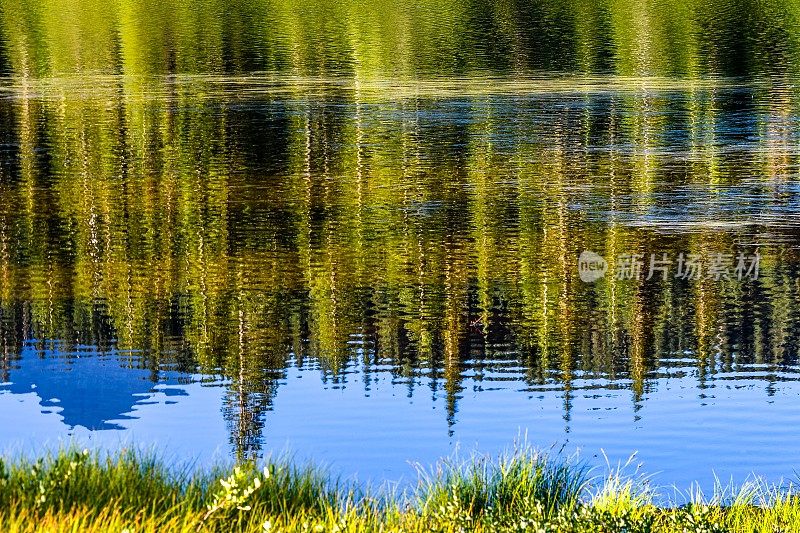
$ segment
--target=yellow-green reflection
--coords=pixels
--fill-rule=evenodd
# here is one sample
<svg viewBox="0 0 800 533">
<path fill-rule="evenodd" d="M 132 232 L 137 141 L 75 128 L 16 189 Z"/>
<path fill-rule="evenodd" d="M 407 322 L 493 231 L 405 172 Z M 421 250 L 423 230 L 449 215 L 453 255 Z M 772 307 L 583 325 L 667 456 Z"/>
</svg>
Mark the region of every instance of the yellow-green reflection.
<svg viewBox="0 0 800 533">
<path fill-rule="evenodd" d="M 360 79 L 404 76 L 468 74 L 480 71 L 514 73 L 542 70 L 615 73 L 626 76 L 683 76 L 797 73 L 800 4 L 792 0 L 549 0 L 493 2 L 482 0 L 434 0 L 386 2 L 299 0 L 1 0 L 0 5 L 0 68 L 20 76 L 44 76 L 91 72 L 134 76 L 173 73 L 237 73 L 275 70 L 298 75 L 336 74 Z"/>
<path fill-rule="evenodd" d="M 796 113 L 796 93 L 781 87 L 738 87 L 720 82 L 696 82 L 684 90 L 669 83 L 611 78 L 583 81 L 577 93 L 564 81 L 473 81 L 396 84 L 389 96 L 383 83 L 289 79 L 177 78 L 157 82 L 113 77 L 57 83 L 16 80 L 0 107 L 3 152 L 0 176 L 0 335 L 4 376 L 25 342 L 89 344 L 129 354 L 129 365 L 220 373 L 231 380 L 225 408 L 235 449 L 247 454 L 259 446 L 263 416 L 287 364 L 312 359 L 333 379 L 344 379 L 347 365 L 388 365 L 401 378 L 428 371 L 444 379 L 450 418 L 455 417 L 464 374 L 475 369 L 513 367 L 534 387 L 555 383 L 565 391 L 565 417 L 569 417 L 571 383 L 585 375 L 622 381 L 640 402 L 649 382 L 681 359 L 691 358 L 700 384 L 712 374 L 759 362 L 773 371 L 797 363 L 798 316 L 797 204 L 795 134 L 787 124 Z M 708 261 L 715 253 L 755 252 L 763 256 L 758 280 L 625 280 L 612 275 L 620 253 L 698 254 Z M 578 279 L 577 257 L 590 249 L 610 259 L 612 272 L 592 285 Z"/>
</svg>

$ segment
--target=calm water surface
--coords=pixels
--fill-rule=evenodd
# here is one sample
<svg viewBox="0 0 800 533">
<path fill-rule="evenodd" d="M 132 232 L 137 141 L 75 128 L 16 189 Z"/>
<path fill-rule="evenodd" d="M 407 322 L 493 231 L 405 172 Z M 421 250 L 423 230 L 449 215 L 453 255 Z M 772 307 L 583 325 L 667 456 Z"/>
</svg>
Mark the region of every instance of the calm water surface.
<svg viewBox="0 0 800 533">
<path fill-rule="evenodd" d="M 775 480 L 793 474 L 800 452 L 800 113 L 793 11 L 782 2 L 766 2 L 746 18 L 727 3 L 673 2 L 643 14 L 540 1 L 537 9 L 443 2 L 402 13 L 369 15 L 331 6 L 299 15 L 287 8 L 254 19 L 238 4 L 200 2 L 195 16 L 182 19 L 123 10 L 118 19 L 88 21 L 67 9 L 57 22 L 22 1 L 1 0 L 0 7 L 0 154 L 0 451 L 32 452 L 73 440 L 113 448 L 121 445 L 158 446 L 169 458 L 207 462 L 290 451 L 362 480 L 395 481 L 414 477 L 409 461 L 427 464 L 456 449 L 498 452 L 523 434 L 536 447 L 576 450 L 593 465 L 636 456 L 659 485 L 712 485 L 715 475 L 740 482 L 753 472 Z M 602 277 L 588 281 L 578 258 L 588 250 Z M 427 18 L 437 8 L 450 18 Z"/>
</svg>

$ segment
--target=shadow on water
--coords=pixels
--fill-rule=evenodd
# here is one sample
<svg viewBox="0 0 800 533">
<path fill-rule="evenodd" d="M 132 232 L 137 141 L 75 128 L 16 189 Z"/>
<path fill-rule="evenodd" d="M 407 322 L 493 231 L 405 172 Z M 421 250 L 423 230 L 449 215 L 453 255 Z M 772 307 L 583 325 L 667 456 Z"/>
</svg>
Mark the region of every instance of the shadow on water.
<svg viewBox="0 0 800 533">
<path fill-rule="evenodd" d="M 13 377 L 13 381 L 0 386 L 0 391 L 15 394 L 37 394 L 45 415 L 56 411 L 65 426 L 72 429 L 78 426 L 91 430 L 124 429 L 116 421 L 129 419 L 134 404 L 146 405 L 152 393 L 158 392 L 168 397 L 187 395 L 181 388 L 164 386 L 168 383 L 177 384 L 181 374 L 161 371 L 156 377 L 151 370 L 134 366 L 115 355 L 102 354 L 92 347 L 84 347 L 79 352 L 66 353 L 56 347 L 39 352 L 30 345 L 22 350 L 20 360 L 12 364 L 8 371 Z"/>
</svg>

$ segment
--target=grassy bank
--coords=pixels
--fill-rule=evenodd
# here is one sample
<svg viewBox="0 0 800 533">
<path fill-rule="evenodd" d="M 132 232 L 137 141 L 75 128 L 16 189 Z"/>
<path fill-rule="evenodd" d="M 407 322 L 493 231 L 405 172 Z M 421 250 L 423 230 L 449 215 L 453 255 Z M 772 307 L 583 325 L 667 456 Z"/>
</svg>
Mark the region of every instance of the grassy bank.
<svg viewBox="0 0 800 533">
<path fill-rule="evenodd" d="M 800 499 L 778 489 L 753 484 L 733 494 L 694 498 L 691 504 L 669 509 L 653 504 L 656 495 L 643 483 L 615 473 L 596 479 L 584 468 L 525 449 L 494 459 L 478 458 L 462 463 L 445 462 L 421 474 L 416 488 L 405 493 L 376 496 L 330 478 L 323 471 L 279 461 L 261 465 L 249 464 L 201 473 L 171 469 L 158 460 L 128 451 L 112 458 L 83 451 L 66 451 L 34 461 L 18 460 L 0 462 L 0 530 L 8 532 L 27 531 L 115 531 L 119 532 L 206 531 L 510 531 L 629 532 L 672 531 L 700 532 L 733 531 L 761 532 L 800 531 Z"/>
</svg>

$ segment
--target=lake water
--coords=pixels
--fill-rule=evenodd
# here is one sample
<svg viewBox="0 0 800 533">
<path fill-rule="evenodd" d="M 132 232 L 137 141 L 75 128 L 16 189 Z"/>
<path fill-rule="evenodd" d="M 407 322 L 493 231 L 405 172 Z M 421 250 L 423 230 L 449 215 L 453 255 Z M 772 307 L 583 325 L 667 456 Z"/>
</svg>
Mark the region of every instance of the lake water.
<svg viewBox="0 0 800 533">
<path fill-rule="evenodd" d="M 686 488 L 758 474 L 774 481 L 794 475 L 800 451 L 800 97 L 796 6 L 777 1 L 750 5 L 661 1 L 652 11 L 621 3 L 544 2 L 498 7 L 450 1 L 383 13 L 316 2 L 198 2 L 196 13 L 177 2 L 123 4 L 115 16 L 90 18 L 67 2 L 0 1 L 0 162 L 0 451 L 29 454 L 69 442 L 105 447 L 154 446 L 173 461 L 206 463 L 287 451 L 373 484 L 414 479 L 413 462 L 428 464 L 456 450 L 496 453 L 523 436 L 532 446 L 575 452 L 594 466 L 635 457 L 657 484 Z"/>
</svg>

